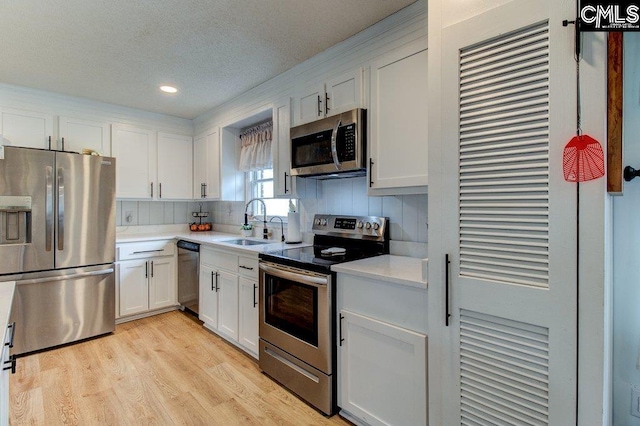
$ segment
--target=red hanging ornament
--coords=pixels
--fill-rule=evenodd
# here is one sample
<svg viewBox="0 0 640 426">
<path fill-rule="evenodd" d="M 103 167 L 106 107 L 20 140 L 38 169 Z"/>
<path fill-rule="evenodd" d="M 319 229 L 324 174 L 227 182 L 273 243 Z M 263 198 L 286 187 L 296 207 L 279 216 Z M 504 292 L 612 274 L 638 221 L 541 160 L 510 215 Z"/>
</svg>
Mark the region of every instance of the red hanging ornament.
<svg viewBox="0 0 640 426">
<path fill-rule="evenodd" d="M 604 156 L 601 144 L 590 136 L 581 134 L 573 137 L 565 147 L 563 153 L 563 167 L 564 179 L 569 182 L 583 182 L 599 178 L 605 175 Z"/>
</svg>

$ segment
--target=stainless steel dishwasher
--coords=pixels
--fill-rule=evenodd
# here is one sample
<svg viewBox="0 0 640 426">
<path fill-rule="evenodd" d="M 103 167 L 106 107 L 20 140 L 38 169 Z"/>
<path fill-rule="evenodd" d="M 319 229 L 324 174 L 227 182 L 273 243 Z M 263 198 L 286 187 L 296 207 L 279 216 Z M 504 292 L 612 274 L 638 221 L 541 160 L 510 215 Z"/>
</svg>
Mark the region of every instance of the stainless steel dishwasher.
<svg viewBox="0 0 640 426">
<path fill-rule="evenodd" d="M 183 240 L 177 241 L 178 253 L 178 300 L 182 310 L 189 311 L 197 315 L 198 314 L 199 274 L 199 256 L 200 246 L 199 244 Z"/>
</svg>

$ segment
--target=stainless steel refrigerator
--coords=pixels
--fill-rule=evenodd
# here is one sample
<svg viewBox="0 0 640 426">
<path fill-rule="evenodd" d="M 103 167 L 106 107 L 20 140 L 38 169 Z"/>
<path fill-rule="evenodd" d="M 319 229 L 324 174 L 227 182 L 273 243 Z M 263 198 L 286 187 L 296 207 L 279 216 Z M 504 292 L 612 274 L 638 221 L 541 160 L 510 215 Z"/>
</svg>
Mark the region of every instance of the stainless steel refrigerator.
<svg viewBox="0 0 640 426">
<path fill-rule="evenodd" d="M 13 353 L 19 355 L 111 332 L 115 329 L 115 159 L 64 152 L 5 146 L 0 152 L 0 282 L 13 281 L 17 283 L 11 318 L 16 324 Z"/>
</svg>

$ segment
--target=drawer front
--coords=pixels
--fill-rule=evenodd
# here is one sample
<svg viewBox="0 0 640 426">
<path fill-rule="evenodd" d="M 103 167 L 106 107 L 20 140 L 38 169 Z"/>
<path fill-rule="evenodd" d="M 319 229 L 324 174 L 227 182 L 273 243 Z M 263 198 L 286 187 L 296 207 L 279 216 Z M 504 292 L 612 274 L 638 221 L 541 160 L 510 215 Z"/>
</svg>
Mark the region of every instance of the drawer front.
<svg viewBox="0 0 640 426">
<path fill-rule="evenodd" d="M 252 258 L 240 256 L 238 259 L 238 270 L 240 275 L 250 278 L 258 278 L 258 258 Z"/>
<path fill-rule="evenodd" d="M 131 243 L 123 243 L 117 245 L 117 260 L 124 260 L 139 259 L 162 256 L 173 256 L 176 251 L 176 245 L 174 240 L 159 240 L 157 241 L 150 241 Z"/>
<path fill-rule="evenodd" d="M 200 256 L 201 263 L 208 265 L 217 269 L 224 269 L 228 271 L 237 273 L 238 269 L 238 256 L 236 255 L 230 254 L 215 250 L 201 249 Z"/>
</svg>

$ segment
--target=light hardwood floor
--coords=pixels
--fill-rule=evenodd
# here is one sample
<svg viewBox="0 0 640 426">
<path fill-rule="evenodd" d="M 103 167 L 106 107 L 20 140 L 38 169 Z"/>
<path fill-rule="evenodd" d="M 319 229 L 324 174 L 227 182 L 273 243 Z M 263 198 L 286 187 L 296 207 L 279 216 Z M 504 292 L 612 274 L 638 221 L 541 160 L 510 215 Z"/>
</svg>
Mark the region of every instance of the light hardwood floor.
<svg viewBox="0 0 640 426">
<path fill-rule="evenodd" d="M 59 424 L 95 425 L 183 424 L 196 425 L 351 425 L 337 416 L 326 418 L 260 372 L 256 362 L 204 328 L 187 314 L 176 311 L 119 325 L 114 334 L 104 337 L 18 359 L 18 371 L 10 380 L 10 424 L 54 425 Z"/>
</svg>

